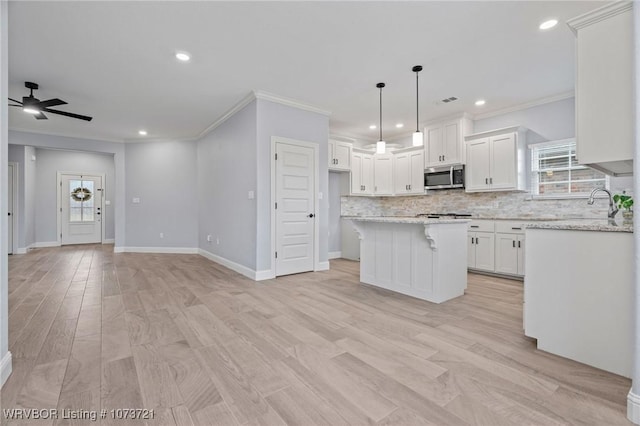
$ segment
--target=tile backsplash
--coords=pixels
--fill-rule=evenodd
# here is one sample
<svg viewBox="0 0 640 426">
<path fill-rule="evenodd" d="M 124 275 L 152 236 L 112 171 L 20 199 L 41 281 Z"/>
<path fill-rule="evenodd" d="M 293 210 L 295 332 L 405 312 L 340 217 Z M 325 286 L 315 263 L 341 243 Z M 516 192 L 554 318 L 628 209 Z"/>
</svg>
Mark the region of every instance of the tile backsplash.
<svg viewBox="0 0 640 426">
<path fill-rule="evenodd" d="M 480 218 L 539 218 L 543 219 L 566 218 L 591 218 L 606 217 L 608 209 L 608 200 L 599 198 L 592 206 L 587 204 L 587 199 L 583 198 L 573 199 L 532 199 L 530 193 L 514 192 L 501 192 L 467 193 L 462 190 L 442 190 L 429 192 L 429 195 L 419 196 L 393 197 L 368 197 L 346 196 L 341 197 L 341 213 L 344 217 L 357 215 L 364 216 L 414 216 L 419 213 L 469 213 Z M 622 192 L 622 189 L 611 188 L 615 192 Z"/>
</svg>

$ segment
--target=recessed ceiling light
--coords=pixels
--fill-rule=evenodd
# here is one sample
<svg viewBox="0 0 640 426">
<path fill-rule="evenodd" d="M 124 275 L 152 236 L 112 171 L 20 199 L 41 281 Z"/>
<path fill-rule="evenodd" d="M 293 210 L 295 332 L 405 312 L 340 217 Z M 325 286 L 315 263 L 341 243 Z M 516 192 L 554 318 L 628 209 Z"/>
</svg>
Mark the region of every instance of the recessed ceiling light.
<svg viewBox="0 0 640 426">
<path fill-rule="evenodd" d="M 377 126 L 375 125 L 370 125 L 369 128 L 372 129 L 372 130 L 377 128 Z"/>
<path fill-rule="evenodd" d="M 486 101 L 482 99 L 478 100 L 475 103 L 476 106 L 481 106 L 485 105 Z"/>
<path fill-rule="evenodd" d="M 539 27 L 540 30 L 546 30 L 552 28 L 557 25 L 558 21 L 559 20 L 554 19 L 550 19 L 550 20 L 545 21 L 540 24 Z"/>
<path fill-rule="evenodd" d="M 144 136 L 146 136 L 148 134 L 146 130 L 139 130 L 139 135 Z"/>
<path fill-rule="evenodd" d="M 190 61 L 191 57 L 189 53 L 182 51 L 178 51 L 175 56 L 178 60 L 182 62 L 186 62 Z"/>
<path fill-rule="evenodd" d="M 404 125 L 403 123 L 399 123 L 394 127 L 398 128 L 402 128 Z"/>
</svg>

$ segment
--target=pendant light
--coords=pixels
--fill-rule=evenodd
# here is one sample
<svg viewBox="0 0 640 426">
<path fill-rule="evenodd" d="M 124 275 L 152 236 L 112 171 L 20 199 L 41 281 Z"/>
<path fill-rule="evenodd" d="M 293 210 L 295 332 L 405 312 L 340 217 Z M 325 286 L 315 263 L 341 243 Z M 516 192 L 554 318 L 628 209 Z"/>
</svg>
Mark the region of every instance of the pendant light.
<svg viewBox="0 0 640 426">
<path fill-rule="evenodd" d="M 424 142 L 423 133 L 419 129 L 419 102 L 418 79 L 418 73 L 423 70 L 423 66 L 417 65 L 412 68 L 412 71 L 416 73 L 416 131 L 413 135 L 413 146 L 423 146 Z"/>
<path fill-rule="evenodd" d="M 386 151 L 386 142 L 383 140 L 382 135 L 382 88 L 386 87 L 385 86 L 385 83 L 381 82 L 376 85 L 376 87 L 380 89 L 380 127 L 379 125 L 380 132 L 380 136 L 379 140 L 376 145 L 376 153 L 379 154 L 384 154 Z"/>
</svg>

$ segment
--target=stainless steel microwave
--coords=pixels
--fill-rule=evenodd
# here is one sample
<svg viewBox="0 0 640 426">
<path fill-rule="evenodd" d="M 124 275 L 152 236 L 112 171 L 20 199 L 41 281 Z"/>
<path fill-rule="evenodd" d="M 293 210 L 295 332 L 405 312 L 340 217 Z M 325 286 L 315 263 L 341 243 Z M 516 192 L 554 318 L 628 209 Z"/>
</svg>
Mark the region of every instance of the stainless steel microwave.
<svg viewBox="0 0 640 426">
<path fill-rule="evenodd" d="M 425 189 L 442 189 L 465 188 L 465 174 L 464 165 L 455 165 L 453 166 L 448 166 L 429 168 L 425 169 L 424 178 L 424 183 Z"/>
</svg>

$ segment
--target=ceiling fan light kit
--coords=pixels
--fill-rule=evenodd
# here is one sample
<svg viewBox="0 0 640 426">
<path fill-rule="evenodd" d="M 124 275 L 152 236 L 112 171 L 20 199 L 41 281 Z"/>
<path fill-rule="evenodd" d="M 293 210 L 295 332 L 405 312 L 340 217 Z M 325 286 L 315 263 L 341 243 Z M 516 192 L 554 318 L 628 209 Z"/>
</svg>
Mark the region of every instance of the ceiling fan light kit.
<svg viewBox="0 0 640 426">
<path fill-rule="evenodd" d="M 29 96 L 24 96 L 21 101 L 10 98 L 8 99 L 16 104 L 9 104 L 9 106 L 22 108 L 24 112 L 31 114 L 38 120 L 48 119 L 44 112 L 88 121 L 92 121 L 92 117 L 82 115 L 63 111 L 50 109 L 50 107 L 68 104 L 66 102 L 57 98 L 41 101 L 33 95 L 33 90 L 38 90 L 39 86 L 38 84 L 31 82 L 25 82 L 25 87 L 30 90 Z"/>
</svg>

